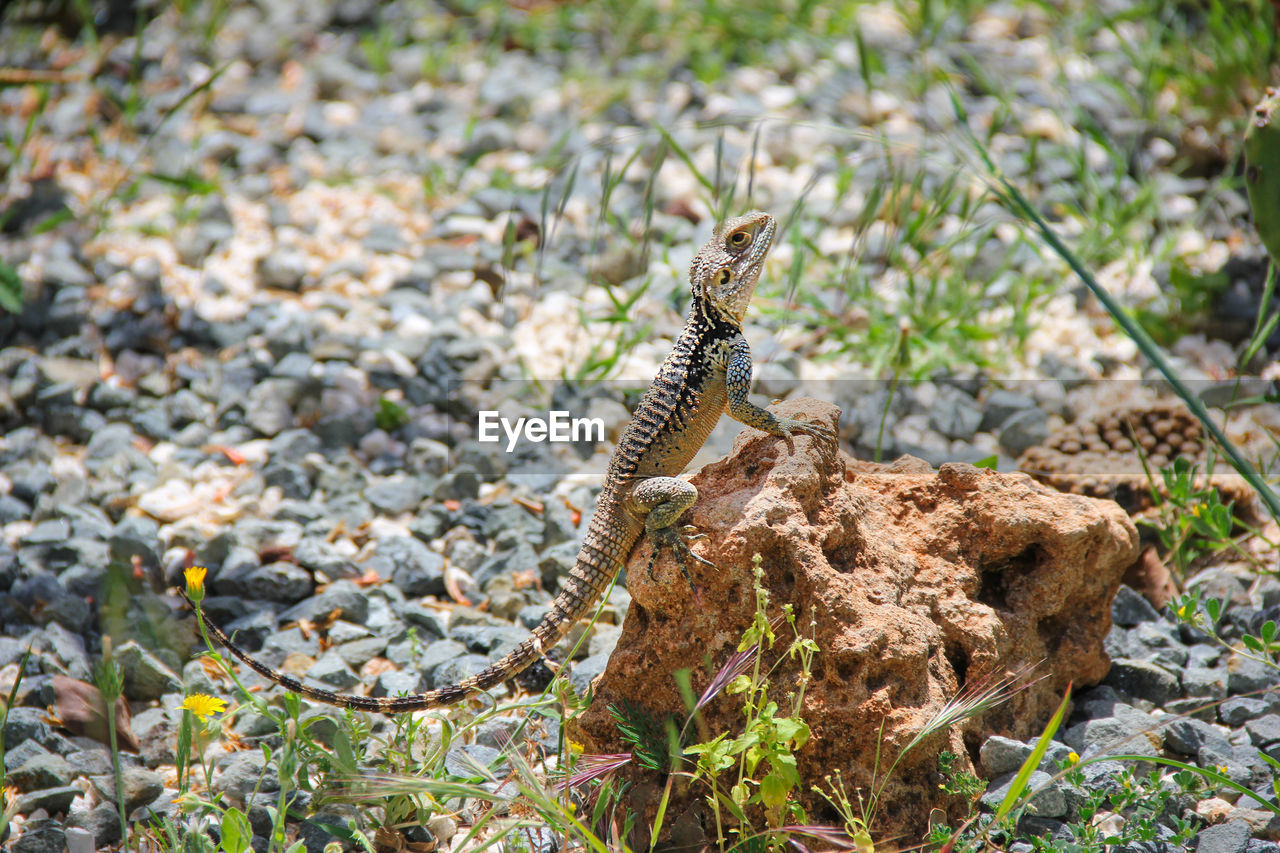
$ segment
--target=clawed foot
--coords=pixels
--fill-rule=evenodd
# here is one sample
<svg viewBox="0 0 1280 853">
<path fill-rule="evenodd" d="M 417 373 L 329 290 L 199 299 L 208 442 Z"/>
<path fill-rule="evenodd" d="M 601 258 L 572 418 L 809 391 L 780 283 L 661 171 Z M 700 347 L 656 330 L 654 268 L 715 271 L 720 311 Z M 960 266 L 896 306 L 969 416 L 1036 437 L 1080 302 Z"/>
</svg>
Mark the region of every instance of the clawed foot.
<svg viewBox="0 0 1280 853">
<path fill-rule="evenodd" d="M 678 528 L 673 526 L 649 529 L 650 540 L 653 546 L 648 566 L 650 579 L 654 579 L 653 572 L 658 553 L 664 548 L 670 548 L 673 552 L 677 563 L 696 598 L 697 593 L 688 570 L 687 559 L 691 558 L 714 569 L 714 563 L 694 553 L 689 543 L 708 538 L 706 534 L 700 532 L 692 525 L 684 525 Z"/>
<path fill-rule="evenodd" d="M 838 440 L 838 434 L 824 423 L 812 422 L 786 417 L 778 417 L 778 430 L 783 437 L 790 438 L 793 433 L 807 434 L 825 442 L 834 443 Z"/>
</svg>

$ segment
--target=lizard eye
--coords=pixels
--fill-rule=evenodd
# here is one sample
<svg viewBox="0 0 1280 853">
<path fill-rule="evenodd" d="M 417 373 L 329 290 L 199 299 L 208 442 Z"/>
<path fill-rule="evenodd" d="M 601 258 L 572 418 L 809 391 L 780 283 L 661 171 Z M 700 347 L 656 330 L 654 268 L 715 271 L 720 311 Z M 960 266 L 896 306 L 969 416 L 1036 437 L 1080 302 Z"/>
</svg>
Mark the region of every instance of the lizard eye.
<svg viewBox="0 0 1280 853">
<path fill-rule="evenodd" d="M 717 283 L 722 286 L 729 284 L 733 277 L 733 273 L 731 269 L 726 267 L 721 270 L 717 276 Z"/>
<path fill-rule="evenodd" d="M 728 239 L 728 244 L 734 248 L 743 248 L 750 244 L 753 235 L 746 231 L 737 231 L 730 235 Z"/>
</svg>

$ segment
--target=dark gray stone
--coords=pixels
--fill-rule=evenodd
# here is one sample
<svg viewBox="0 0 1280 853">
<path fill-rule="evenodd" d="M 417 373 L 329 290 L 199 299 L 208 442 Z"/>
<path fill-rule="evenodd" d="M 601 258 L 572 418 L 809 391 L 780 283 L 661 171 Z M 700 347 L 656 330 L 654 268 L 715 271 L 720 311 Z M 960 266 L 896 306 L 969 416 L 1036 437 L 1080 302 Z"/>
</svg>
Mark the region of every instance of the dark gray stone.
<svg viewBox="0 0 1280 853">
<path fill-rule="evenodd" d="M 478 674 L 489 667 L 491 662 L 487 656 L 476 654 L 467 654 L 460 657 L 454 658 L 437 666 L 432 673 L 432 686 L 437 688 L 450 686 Z"/>
<path fill-rule="evenodd" d="M 527 630 L 531 630 L 541 623 L 550 609 L 550 602 L 541 602 L 527 605 L 520 610 L 517 619 L 518 623 Z"/>
<path fill-rule="evenodd" d="M 14 707 L 9 709 L 5 719 L 4 738 L 6 749 L 13 748 L 25 741 L 34 741 L 52 752 L 68 757 L 75 749 L 71 742 L 54 731 L 45 720 L 46 712 L 43 708 L 23 707 Z"/>
<path fill-rule="evenodd" d="M 1177 676 L 1162 667 L 1142 660 L 1127 658 L 1120 658 L 1112 661 L 1112 667 L 1105 680 L 1106 683 L 1125 693 L 1135 697 L 1149 700 L 1157 705 L 1161 705 L 1180 696 L 1180 689 Z"/>
<path fill-rule="evenodd" d="M 66 825 L 70 828 L 80 828 L 89 832 L 94 838 L 95 848 L 100 850 L 121 841 L 121 833 L 119 817 L 116 805 L 111 802 L 102 802 L 90 810 L 73 812 L 67 818 Z"/>
<path fill-rule="evenodd" d="M 1201 699 L 1224 699 L 1227 694 L 1228 675 L 1224 668 L 1212 667 L 1188 666 L 1181 670 L 1181 676 L 1183 691 L 1186 697 Z"/>
<path fill-rule="evenodd" d="M 1037 408 L 1016 412 L 1003 423 L 998 439 L 1000 447 L 1011 456 L 1016 458 L 1029 448 L 1043 443 L 1049 436 L 1047 413 Z"/>
<path fill-rule="evenodd" d="M 1198 573 L 1187 581 L 1187 589 L 1199 591 L 1203 598 L 1222 600 L 1233 606 L 1251 606 L 1246 587 L 1246 582 L 1235 573 L 1220 567 L 1211 567 Z"/>
<path fill-rule="evenodd" d="M 476 743 L 499 750 L 503 750 L 510 746 L 513 738 L 521 728 L 521 721 L 508 717 L 493 717 L 480 724 L 476 730 Z"/>
<path fill-rule="evenodd" d="M 574 663 L 569 678 L 571 684 L 580 696 L 585 696 L 590 688 L 593 681 L 602 674 L 607 666 L 610 654 L 600 654 L 591 656 Z"/>
<path fill-rule="evenodd" d="M 444 595 L 444 558 L 414 537 L 390 537 L 378 541 L 377 554 L 392 561 L 395 566 L 392 575 L 392 581 L 406 596 Z"/>
<path fill-rule="evenodd" d="M 1225 724 L 1234 728 L 1243 725 L 1246 721 L 1254 719 L 1274 709 L 1274 704 L 1261 699 L 1250 697 L 1234 697 L 1226 700 L 1218 706 L 1219 719 Z"/>
<path fill-rule="evenodd" d="M 1126 585 L 1121 585 L 1113 599 L 1111 609 L 1113 624 L 1125 627 L 1133 627 L 1143 623 L 1155 622 L 1159 620 L 1159 615 L 1149 602 L 1139 593 Z"/>
<path fill-rule="evenodd" d="M 1162 729 L 1166 748 L 1184 755 L 1197 755 L 1203 746 L 1209 745 L 1224 752 L 1230 752 L 1230 745 L 1223 734 L 1209 724 L 1195 718 L 1184 718 L 1172 721 Z"/>
<path fill-rule="evenodd" d="M 180 693 L 182 689 L 181 679 L 158 658 L 131 639 L 116 650 L 115 657 L 121 668 L 124 678 L 124 686 L 125 696 L 136 701 L 158 700 L 167 693 Z"/>
<path fill-rule="evenodd" d="M 1228 681 L 1228 691 L 1233 695 L 1252 693 L 1276 686 L 1280 681 L 1280 673 L 1263 663 L 1235 653 L 1227 661 Z"/>
<path fill-rule="evenodd" d="M 112 771 L 111 755 L 105 744 L 93 748 L 83 749 L 74 749 L 65 755 L 68 763 L 76 773 L 83 776 L 98 775 Z"/>
<path fill-rule="evenodd" d="M 1206 827 L 1197 834 L 1194 849 L 1199 853 L 1245 853 L 1251 834 L 1249 823 L 1243 820 L 1231 820 L 1222 824 Z"/>
<path fill-rule="evenodd" d="M 406 642 L 398 643 L 388 648 L 387 653 L 388 659 L 400 666 L 412 669 L 426 676 L 432 676 L 437 667 L 467 655 L 467 649 L 463 644 L 454 640 L 439 640 L 425 645 Z M 416 644 L 417 650 L 413 648 Z"/>
<path fill-rule="evenodd" d="M 334 546 L 321 537 L 315 536 L 306 536 L 293 548 L 293 556 L 299 565 L 314 572 L 321 572 L 330 579 L 347 578 L 357 575 L 358 570 L 354 563 Z"/>
<path fill-rule="evenodd" d="M 308 454 L 321 452 L 322 447 L 320 439 L 307 429 L 288 429 L 272 437 L 269 448 L 270 459 L 276 462 L 300 464 Z M 300 353 L 289 353 L 276 366 L 275 370 L 290 369 L 290 373 L 297 372 L 289 368 L 299 363 L 291 359 L 295 355 L 301 355 L 308 363 L 312 363 L 310 357 Z M 293 376 L 289 378 L 301 379 L 301 376 Z"/>
<path fill-rule="evenodd" d="M 1123 704 L 1116 704 L 1113 710 L 1115 715 L 1086 721 L 1071 727 L 1063 735 L 1063 740 L 1085 759 L 1099 755 L 1132 753 L 1156 756 L 1158 751 L 1151 738 L 1159 740 L 1158 727 L 1151 717 Z"/>
<path fill-rule="evenodd" d="M 484 591 L 488 592 L 496 579 L 510 579 L 514 573 L 528 570 L 539 563 L 538 555 L 530 544 L 522 542 L 513 548 L 495 553 L 486 559 L 471 575 Z"/>
<path fill-rule="evenodd" d="M 338 618 L 361 625 L 366 619 L 369 612 L 369 602 L 363 590 L 350 580 L 340 580 L 331 584 L 322 592 L 284 611 L 279 617 L 281 621 L 286 623 L 303 619 L 314 621 L 336 613 Z"/>
<path fill-rule="evenodd" d="M 944 385 L 939 388 L 929 412 L 929 425 L 948 439 L 970 441 L 978 430 L 983 418 L 982 412 L 973 398 L 954 386 Z"/>
<path fill-rule="evenodd" d="M 50 814 L 62 814 L 68 811 L 73 800 L 83 794 L 80 788 L 68 785 L 60 787 L 44 789 L 19 796 L 15 804 L 15 813 L 26 815 L 38 809 L 43 809 Z"/>
<path fill-rule="evenodd" d="M 298 837 L 303 842 L 306 853 L 323 853 L 332 844 L 341 844 L 340 839 L 325 829 L 325 825 L 347 827 L 358 821 L 359 817 L 351 807 L 343 805 L 327 805 L 315 813 L 312 818 L 299 824 Z"/>
<path fill-rule="evenodd" d="M 331 651 L 321 657 L 306 672 L 306 678 L 322 683 L 328 688 L 339 690 L 346 690 L 360 683 L 359 678 L 336 651 Z"/>
<path fill-rule="evenodd" d="M 486 779 L 501 766 L 502 760 L 501 753 L 498 749 L 480 744 L 467 744 L 453 747 L 446 753 L 445 768 L 456 778 L 476 780 Z"/>
<path fill-rule="evenodd" d="M 297 602 L 310 594 L 314 585 L 310 573 L 293 563 L 280 561 L 261 566 L 245 574 L 238 584 L 240 594 L 248 599 L 288 603 Z"/>
<path fill-rule="evenodd" d="M 1244 727 L 1254 744 L 1265 747 L 1280 742 L 1280 715 L 1270 713 L 1245 722 Z"/>
<path fill-rule="evenodd" d="M 299 465 L 273 461 L 263 468 L 263 480 L 266 486 L 279 488 L 285 498 L 304 500 L 310 497 L 313 491 L 313 486 L 305 469 Z"/>
<path fill-rule="evenodd" d="M 236 801 L 243 802 L 248 795 L 256 790 L 270 792 L 279 790 L 278 778 L 273 770 L 264 772 L 266 765 L 266 758 L 260 750 L 234 752 L 216 761 L 213 779 L 210 787 L 213 792 L 222 792 Z"/>
<path fill-rule="evenodd" d="M 44 751 L 44 755 L 31 757 L 15 769 L 10 770 L 6 778 L 6 784 L 12 784 L 20 791 L 32 791 L 69 786 L 76 775 L 64 757 Z"/>
<path fill-rule="evenodd" d="M 1002 425 L 1011 416 L 1025 410 L 1033 409 L 1037 407 L 1036 401 L 1031 397 L 1011 390 L 998 388 L 991 391 L 982 404 L 983 415 L 979 430 L 985 432 L 991 432 Z"/>
<path fill-rule="evenodd" d="M 30 761 L 36 761 L 51 757 L 55 754 L 34 741 L 21 741 L 5 751 L 4 760 L 4 765 L 7 771 L 12 771 Z"/>
<path fill-rule="evenodd" d="M 28 820 L 22 827 L 22 834 L 12 841 L 8 849 L 12 853 L 64 853 L 67 849 L 65 831 L 62 824 L 52 818 Z M 28 805 L 31 795 L 25 795 L 18 800 L 17 814 L 27 814 L 41 806 Z M 58 809 L 45 808 L 54 813 L 65 812 L 70 800 L 66 805 Z M 50 796 L 50 804 L 62 802 L 54 796 Z"/>
<path fill-rule="evenodd" d="M 1188 716 L 1209 723 L 1217 722 L 1216 711 L 1218 701 L 1204 697 L 1196 697 L 1173 700 L 1167 703 L 1162 707 L 1171 715 Z"/>
<path fill-rule="evenodd" d="M 354 669 L 358 669 L 366 663 L 384 652 L 388 645 L 387 639 L 379 636 L 371 636 L 342 643 L 336 647 L 336 651 L 347 664 Z"/>
<path fill-rule="evenodd" d="M 11 522 L 30 518 L 31 512 L 31 506 L 27 503 L 10 494 L 2 494 L 0 498 L 0 524 L 7 524 Z"/>
<path fill-rule="evenodd" d="M 441 477 L 433 492 L 432 497 L 437 501 L 473 499 L 478 498 L 481 481 L 475 469 L 467 465 L 459 465 Z"/>
<path fill-rule="evenodd" d="M 178 724 L 170 713 L 164 708 L 146 708 L 132 718 L 132 730 L 140 745 L 142 755 L 148 766 L 153 768 L 161 765 L 174 763 Z"/>
<path fill-rule="evenodd" d="M 1138 651 L 1137 657 L 1170 669 L 1174 669 L 1184 666 L 1188 658 L 1187 648 L 1181 641 L 1176 627 L 1162 621 L 1141 623 L 1128 631 L 1129 641 Z"/>
<path fill-rule="evenodd" d="M 426 497 L 426 490 L 421 480 L 417 476 L 398 475 L 390 477 L 382 478 L 365 488 L 364 495 L 373 508 L 386 514 L 397 515 L 416 510 Z"/>
<path fill-rule="evenodd" d="M 459 626 L 450 632 L 452 638 L 461 642 L 471 650 L 488 654 L 492 658 L 500 658 L 528 638 L 528 633 L 525 629 L 514 626 L 497 626 L 472 625 L 468 626 Z"/>
<path fill-rule="evenodd" d="M 122 767 L 121 778 L 123 787 L 126 812 L 131 812 L 135 809 L 150 803 L 162 794 L 164 789 L 162 777 L 154 771 L 136 766 Z M 117 800 L 114 773 L 90 777 L 90 781 L 103 799 L 112 802 Z"/>
<path fill-rule="evenodd" d="M 425 632 L 428 638 L 444 638 L 447 633 L 447 624 L 443 614 L 437 609 L 415 602 L 407 602 L 404 607 L 402 613 L 404 621 L 415 628 L 419 629 L 419 637 Z"/>
<path fill-rule="evenodd" d="M 375 697 L 394 697 L 412 695 L 430 688 L 424 684 L 426 680 L 424 674 L 405 670 L 380 672 L 370 694 Z"/>
<path fill-rule="evenodd" d="M 1031 798 L 1027 811 L 1040 818 L 1055 818 L 1067 815 L 1067 801 L 1059 785 L 1054 782 L 1051 775 L 1039 770 L 1034 770 L 1027 781 L 1027 791 L 1040 791 Z M 999 806 L 1011 789 L 1017 773 L 1010 773 L 993 780 L 979 801 L 985 806 L 992 809 Z"/>
</svg>

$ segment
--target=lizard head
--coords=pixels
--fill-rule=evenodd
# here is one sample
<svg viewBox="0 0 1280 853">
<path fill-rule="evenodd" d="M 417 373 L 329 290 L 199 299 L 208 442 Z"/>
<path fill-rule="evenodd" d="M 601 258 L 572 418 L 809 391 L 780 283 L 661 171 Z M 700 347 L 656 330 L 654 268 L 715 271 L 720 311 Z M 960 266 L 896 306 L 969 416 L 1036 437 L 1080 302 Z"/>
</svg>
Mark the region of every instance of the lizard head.
<svg viewBox="0 0 1280 853">
<path fill-rule="evenodd" d="M 695 300 L 701 299 L 727 318 L 741 324 L 754 293 L 776 230 L 775 219 L 766 213 L 754 211 L 741 216 L 725 220 L 717 226 L 711 240 L 698 251 L 691 264 L 690 279 Z"/>
</svg>

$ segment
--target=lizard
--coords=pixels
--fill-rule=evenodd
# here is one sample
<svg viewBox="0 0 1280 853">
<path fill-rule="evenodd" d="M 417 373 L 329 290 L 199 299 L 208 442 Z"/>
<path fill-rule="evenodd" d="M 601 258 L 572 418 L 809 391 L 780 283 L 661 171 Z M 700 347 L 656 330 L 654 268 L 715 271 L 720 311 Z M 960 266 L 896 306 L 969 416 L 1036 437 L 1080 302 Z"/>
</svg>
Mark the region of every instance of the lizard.
<svg viewBox="0 0 1280 853">
<path fill-rule="evenodd" d="M 531 636 L 497 662 L 457 684 L 401 697 L 369 697 L 341 694 L 311 687 L 254 659 L 213 623 L 205 620 L 208 631 L 238 659 L 259 674 L 293 692 L 323 703 L 390 715 L 449 705 L 512 679 L 562 640 L 577 620 L 587 615 L 625 564 L 642 534 L 647 534 L 653 547 L 649 573 L 660 548 L 672 549 L 686 581 L 693 587 L 685 558 L 711 564 L 691 551 L 690 542 L 706 536 L 677 521 L 697 501 L 697 488 L 678 476 L 701 448 L 723 414 L 788 441 L 798 432 L 834 443 L 836 435 L 827 425 L 778 416 L 748 400 L 752 373 L 751 352 L 741 329 L 777 229 L 776 221 L 766 213 L 755 211 L 720 223 L 692 260 L 689 278 L 693 295 L 686 323 L 619 438 L 607 468 L 602 490 L 572 570 L 542 621 L 531 632 Z"/>
</svg>

